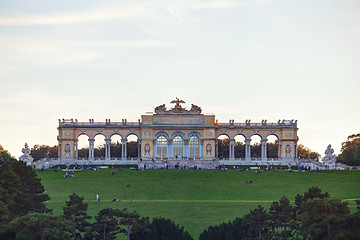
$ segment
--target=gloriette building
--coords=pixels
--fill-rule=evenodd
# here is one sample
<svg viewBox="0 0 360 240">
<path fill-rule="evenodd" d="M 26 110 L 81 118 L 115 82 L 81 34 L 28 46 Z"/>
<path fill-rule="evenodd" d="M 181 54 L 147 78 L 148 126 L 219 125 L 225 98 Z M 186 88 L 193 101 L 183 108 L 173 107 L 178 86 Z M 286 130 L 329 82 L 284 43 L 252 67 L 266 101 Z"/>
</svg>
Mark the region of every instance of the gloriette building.
<svg viewBox="0 0 360 240">
<path fill-rule="evenodd" d="M 197 164 L 203 166 L 215 165 L 224 163 L 245 165 L 252 164 L 295 164 L 297 157 L 297 144 L 298 140 L 297 131 L 297 121 L 291 120 L 280 120 L 274 123 L 268 123 L 266 119 L 258 123 L 254 123 L 249 120 L 241 123 L 234 122 L 234 120 L 224 123 L 217 122 L 214 115 L 203 114 L 201 108 L 193 104 L 190 109 L 186 109 L 181 106 L 184 101 L 177 99 L 171 102 L 176 105 L 168 110 L 164 104 L 155 108 L 154 113 L 142 115 L 138 122 L 129 122 L 125 119 L 120 122 L 113 122 L 108 119 L 104 122 L 95 122 L 92 118 L 87 122 L 78 122 L 78 120 L 59 120 L 58 135 L 58 160 L 64 163 L 72 163 L 76 161 L 101 161 L 105 164 L 113 163 L 120 164 L 130 160 L 127 155 L 126 147 L 128 135 L 136 135 L 138 139 L 138 158 L 130 159 L 140 165 L 149 164 L 156 164 L 160 166 L 164 164 L 171 166 L 177 163 L 182 164 Z M 218 138 L 222 135 L 226 135 L 229 139 L 229 159 L 218 159 Z M 102 134 L 105 138 L 105 157 L 98 159 L 94 158 L 94 137 Z M 110 153 L 111 137 L 118 134 L 122 140 L 122 158 L 113 158 Z M 82 135 L 87 135 L 89 143 L 89 159 L 79 159 L 78 152 L 78 138 Z M 267 157 L 267 138 L 272 135 L 278 139 L 278 157 L 271 159 Z M 255 134 L 261 138 L 261 158 L 252 159 L 250 140 Z M 235 158 L 235 138 L 239 134 L 245 138 L 245 156 L 241 158 Z"/>
</svg>

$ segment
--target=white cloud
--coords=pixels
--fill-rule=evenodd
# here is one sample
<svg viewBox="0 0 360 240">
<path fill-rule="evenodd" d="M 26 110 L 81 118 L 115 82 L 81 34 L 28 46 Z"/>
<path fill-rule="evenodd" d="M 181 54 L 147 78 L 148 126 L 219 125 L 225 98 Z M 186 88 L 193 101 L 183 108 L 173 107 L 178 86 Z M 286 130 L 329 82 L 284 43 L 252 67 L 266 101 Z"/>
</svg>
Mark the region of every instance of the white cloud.
<svg viewBox="0 0 360 240">
<path fill-rule="evenodd" d="M 45 25 L 64 24 L 77 23 L 93 21 L 104 21 L 116 19 L 149 19 L 162 21 L 171 16 L 175 16 L 175 12 L 181 12 L 189 9 L 224 8 L 229 8 L 237 4 L 233 1 L 227 0 L 203 1 L 198 0 L 196 1 L 175 1 L 159 0 L 150 2 L 144 1 L 132 1 L 129 3 L 119 2 L 110 4 L 106 4 L 85 10 L 74 12 L 53 13 L 49 14 L 34 15 L 11 17 L 6 17 L 0 18 L 0 25 L 7 26 Z"/>
</svg>

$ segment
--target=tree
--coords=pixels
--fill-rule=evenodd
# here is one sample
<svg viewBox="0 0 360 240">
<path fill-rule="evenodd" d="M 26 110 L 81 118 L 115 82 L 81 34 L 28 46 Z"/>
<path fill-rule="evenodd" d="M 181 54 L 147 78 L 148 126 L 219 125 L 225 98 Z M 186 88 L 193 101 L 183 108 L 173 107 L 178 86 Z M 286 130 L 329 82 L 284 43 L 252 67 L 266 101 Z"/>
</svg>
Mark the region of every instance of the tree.
<svg viewBox="0 0 360 240">
<path fill-rule="evenodd" d="M 148 228 L 148 219 L 146 218 L 140 218 L 140 216 L 136 211 L 134 212 L 130 212 L 125 208 L 122 210 L 117 210 L 116 215 L 119 219 L 119 226 L 120 232 L 126 234 L 129 240 L 132 233 L 137 233 L 146 232 Z"/>
<path fill-rule="evenodd" d="M 79 197 L 77 194 L 73 193 L 73 194 L 69 196 L 70 200 L 66 202 L 66 207 L 63 208 L 63 217 L 73 223 L 73 238 L 76 239 L 76 238 L 81 239 L 81 233 L 82 233 L 86 232 L 91 225 L 88 220 L 92 219 L 91 218 L 87 213 L 87 209 L 88 205 L 87 203 L 83 203 L 84 198 L 83 197 Z"/>
<path fill-rule="evenodd" d="M 84 236 L 85 239 L 103 239 L 110 240 L 115 239 L 116 235 L 119 231 L 119 228 L 117 218 L 117 210 L 111 208 L 107 208 L 99 211 L 98 215 L 94 217 L 96 221 L 92 224 L 90 229 Z"/>
<path fill-rule="evenodd" d="M 347 202 L 343 202 L 339 199 L 323 198 L 325 199 L 317 198 L 307 200 L 307 201 L 302 204 L 302 213 L 298 216 L 301 222 L 301 229 L 305 237 L 306 236 L 311 236 L 312 239 L 342 239 L 344 235 L 347 235 L 346 230 L 344 230 L 350 213 Z"/>
<path fill-rule="evenodd" d="M 68 220 L 64 219 L 59 216 L 52 216 L 48 214 L 44 213 L 29 213 L 14 219 L 11 223 L 12 227 L 16 233 L 16 240 L 23 240 L 58 240 L 69 239 L 71 236 L 71 225 Z"/>
<path fill-rule="evenodd" d="M 312 159 L 316 161 L 319 161 L 321 156 L 319 153 L 315 152 L 314 152 L 308 148 L 301 144 L 299 144 L 298 147 L 298 157 L 303 158 L 307 158 L 305 159 L 309 158 Z"/>
<path fill-rule="evenodd" d="M 25 214 L 31 211 L 36 212 L 44 212 L 49 211 L 45 205 L 45 201 L 47 201 L 51 198 L 45 193 L 45 190 L 33 169 L 29 166 L 26 166 L 26 163 L 21 161 L 10 161 L 12 162 L 7 162 L 0 167 L 0 195 L 3 196 L 3 202 L 7 207 L 9 211 L 10 220 L 14 218 Z"/>
<path fill-rule="evenodd" d="M 144 232 L 135 232 L 135 233 L 131 235 L 131 239 L 134 240 L 160 240 L 158 239 L 167 240 L 193 240 L 193 239 L 188 232 L 184 231 L 184 227 L 181 227 L 169 219 L 161 218 L 162 217 L 157 217 L 152 220 L 152 221 L 149 226 L 148 231 Z"/>
<path fill-rule="evenodd" d="M 223 139 L 218 139 L 218 157 L 221 158 L 229 158 L 229 139 L 227 138 Z"/>
<path fill-rule="evenodd" d="M 297 214 L 300 214 L 302 210 L 302 204 L 308 200 L 311 199 L 318 198 L 322 199 L 330 197 L 328 196 L 330 195 L 326 192 L 323 193 L 321 189 L 317 187 L 310 187 L 307 192 L 305 192 L 303 196 L 299 194 L 296 195 L 295 200 L 295 212 L 296 210 Z"/>
<path fill-rule="evenodd" d="M 34 158 L 34 161 L 37 161 L 44 158 L 54 158 L 58 157 L 58 147 L 59 146 L 55 145 L 52 147 L 45 145 L 34 145 L 33 149 L 32 147 L 30 155 Z"/>
<path fill-rule="evenodd" d="M 290 201 L 284 196 L 277 202 L 277 201 L 273 202 L 269 210 L 270 218 L 270 223 L 272 230 L 273 234 L 277 236 L 277 239 L 288 239 L 291 234 L 291 233 L 294 228 L 295 211 L 294 207 L 290 205 Z"/>
<path fill-rule="evenodd" d="M 267 143 L 267 158 L 276 158 L 280 157 L 278 155 L 278 140 L 276 140 L 275 143 Z"/>
<path fill-rule="evenodd" d="M 122 155 L 122 146 L 121 142 L 118 141 L 115 143 L 112 142 L 110 148 L 110 155 L 111 157 L 115 157 L 120 158 Z"/>
<path fill-rule="evenodd" d="M 88 158 L 89 156 L 89 148 L 82 148 L 78 150 L 78 157 L 83 158 Z"/>
<path fill-rule="evenodd" d="M 245 158 L 245 144 L 244 144 L 241 142 L 235 142 L 234 150 L 235 154 L 235 158 Z"/>
<path fill-rule="evenodd" d="M 6 150 L 4 149 L 2 145 L 0 145 L 0 166 L 6 162 L 11 161 L 15 161 L 16 159 L 10 155 L 10 153 Z"/>
<path fill-rule="evenodd" d="M 11 234 L 12 230 L 10 225 L 9 224 L 10 214 L 8 209 L 4 202 L 0 198 L 0 239 L 12 239 L 12 237 L 8 236 L 7 235 Z M 0 191 L 1 193 L 1 189 Z"/>
<path fill-rule="evenodd" d="M 355 134 L 348 136 L 347 141 L 342 143 L 341 152 L 338 157 L 339 161 L 348 165 L 355 166 L 360 165 L 360 132 L 359 134 Z"/>
<path fill-rule="evenodd" d="M 138 142 L 136 141 L 130 141 L 126 143 L 127 151 L 127 157 L 138 157 Z"/>
<path fill-rule="evenodd" d="M 210 226 L 206 229 L 200 234 L 199 240 L 229 240 L 244 239 L 246 238 L 247 230 L 242 218 L 236 218 L 233 222 L 223 223 L 218 226 Z"/>
<path fill-rule="evenodd" d="M 269 215 L 261 205 L 260 205 L 255 209 L 250 211 L 250 213 L 246 214 L 243 218 L 244 223 L 245 227 L 247 230 L 247 237 L 251 238 L 252 239 L 257 238 L 261 239 L 267 236 L 267 234 L 269 230 L 270 225 L 269 224 Z"/>
</svg>

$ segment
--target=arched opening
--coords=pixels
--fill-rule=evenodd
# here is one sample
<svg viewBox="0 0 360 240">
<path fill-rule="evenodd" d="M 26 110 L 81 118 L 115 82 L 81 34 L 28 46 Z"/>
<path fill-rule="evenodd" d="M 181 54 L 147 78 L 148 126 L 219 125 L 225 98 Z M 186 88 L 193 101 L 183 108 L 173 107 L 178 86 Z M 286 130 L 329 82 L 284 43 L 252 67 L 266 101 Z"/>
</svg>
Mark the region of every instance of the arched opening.
<svg viewBox="0 0 360 240">
<path fill-rule="evenodd" d="M 156 143 L 156 156 L 162 158 L 167 156 L 167 142 L 168 144 L 166 137 L 162 135 L 161 135 L 157 138 Z"/>
<path fill-rule="evenodd" d="M 173 142 L 173 155 L 175 158 L 179 157 L 183 157 L 184 142 L 182 137 L 178 135 L 174 137 Z"/>
<path fill-rule="evenodd" d="M 195 135 L 192 135 L 189 140 L 189 157 L 192 158 L 199 158 L 200 156 L 200 140 L 199 136 Z"/>
<path fill-rule="evenodd" d="M 269 135 L 267 138 L 267 158 L 279 158 L 279 141 L 277 136 L 275 135 Z"/>
<path fill-rule="evenodd" d="M 261 155 L 262 150 L 261 141 L 261 136 L 257 135 L 252 135 L 250 139 L 251 139 L 250 144 L 251 154 L 251 158 L 259 158 L 263 157 Z"/>
<path fill-rule="evenodd" d="M 126 141 L 126 157 L 133 158 L 137 158 L 139 155 L 139 150 L 140 152 L 139 146 L 140 148 L 138 141 L 138 136 L 133 133 L 132 133 L 128 135 Z"/>
<path fill-rule="evenodd" d="M 80 134 L 77 139 L 77 143 L 78 155 L 77 154 L 78 159 L 84 159 L 89 157 L 89 139 L 88 135 L 84 134 Z M 76 152 L 75 155 L 76 157 Z"/>
<path fill-rule="evenodd" d="M 229 158 L 229 150 L 230 142 L 229 137 L 225 134 L 221 134 L 218 138 L 218 146 L 217 157 L 221 159 L 224 158 Z"/>
<path fill-rule="evenodd" d="M 245 137 L 242 135 L 236 135 L 234 139 L 235 139 L 234 146 L 235 158 L 245 158 Z"/>
<path fill-rule="evenodd" d="M 113 134 L 110 138 L 110 157 L 113 158 L 121 158 L 122 156 L 122 138 L 120 134 Z"/>
<path fill-rule="evenodd" d="M 97 158 L 104 159 L 105 157 L 105 136 L 101 134 L 98 134 L 94 136 L 94 157 Z"/>
</svg>

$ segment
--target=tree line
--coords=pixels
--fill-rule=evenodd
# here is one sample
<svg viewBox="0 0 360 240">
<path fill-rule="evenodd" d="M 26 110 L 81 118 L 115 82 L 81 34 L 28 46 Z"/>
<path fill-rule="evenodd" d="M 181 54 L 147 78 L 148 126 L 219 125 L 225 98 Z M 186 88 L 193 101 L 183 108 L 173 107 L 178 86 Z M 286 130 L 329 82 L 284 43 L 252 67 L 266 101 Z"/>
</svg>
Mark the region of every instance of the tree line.
<svg viewBox="0 0 360 240">
<path fill-rule="evenodd" d="M 125 208 L 121 210 L 110 208 L 103 209 L 94 217 L 95 221 L 91 222 L 92 217 L 87 214 L 87 203 L 84 203 L 84 198 L 79 196 L 75 193 L 69 196 L 69 201 L 65 202 L 66 206 L 63 209 L 63 214 L 59 216 L 52 216 L 52 209 L 48 209 L 45 203 L 50 199 L 35 172 L 32 168 L 21 161 L 9 160 L 0 166 L 0 239 L 15 239 L 19 240 L 40 239 L 51 239 L 55 240 L 72 239 L 115 239 L 118 234 L 125 234 L 129 239 L 146 240 L 165 239 L 192 240 L 193 238 L 184 229 L 170 220 L 159 217 L 152 219 L 141 217 L 137 212 L 130 212 Z"/>
<path fill-rule="evenodd" d="M 295 198 L 295 205 L 291 205 L 289 200 L 284 196 L 278 201 L 274 201 L 271 205 L 268 211 L 260 205 L 242 217 L 239 217 L 232 221 L 214 226 L 210 226 L 201 233 L 199 240 L 225 240 L 248 239 L 355 239 L 359 239 L 360 233 L 360 200 L 356 201 L 357 212 L 350 214 L 348 203 L 336 198 L 331 198 L 327 192 L 323 193 L 318 187 L 311 187 L 302 195 L 298 194 Z"/>
</svg>

